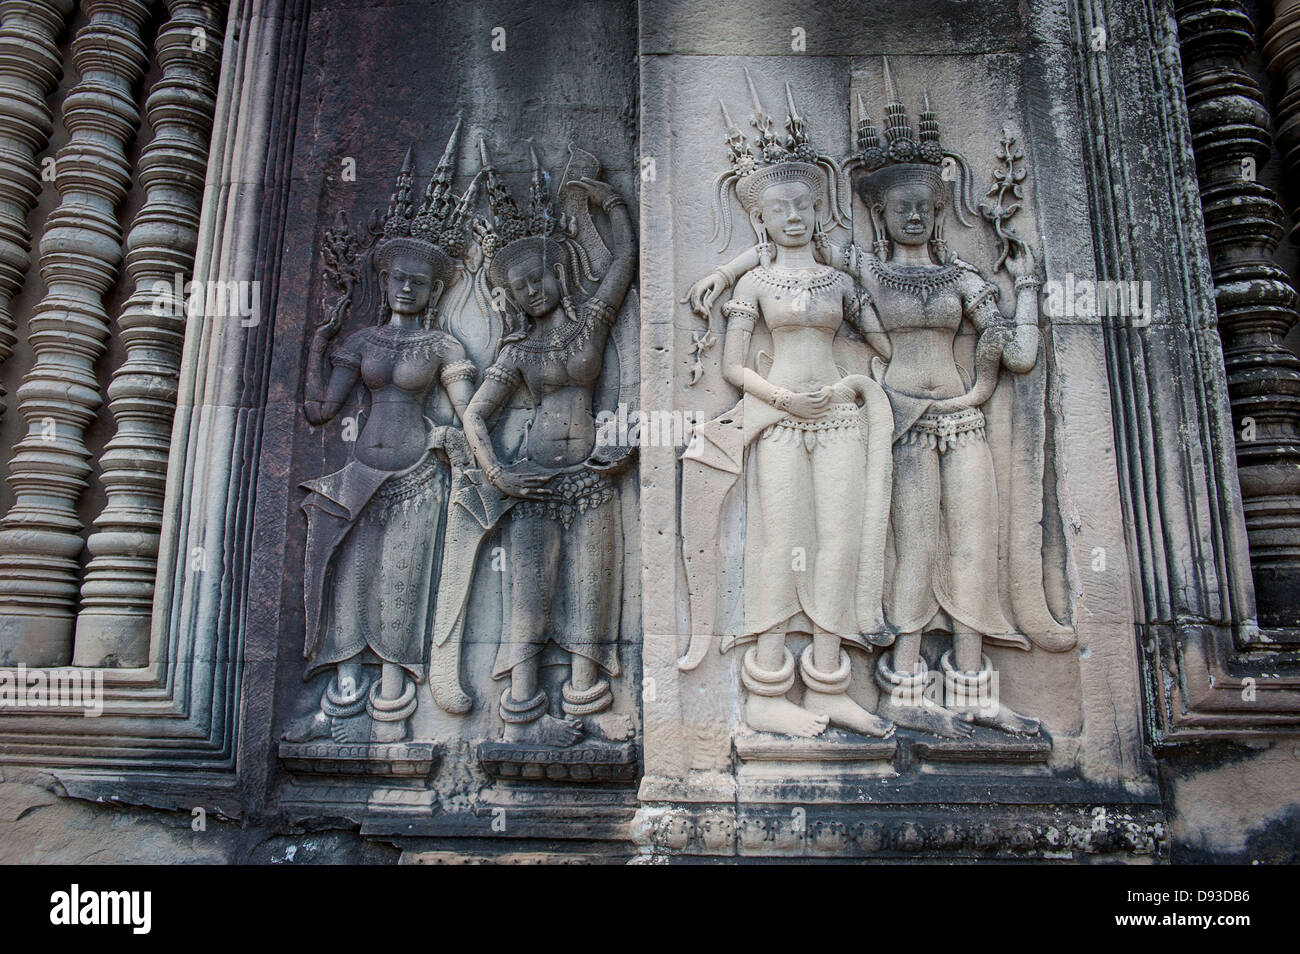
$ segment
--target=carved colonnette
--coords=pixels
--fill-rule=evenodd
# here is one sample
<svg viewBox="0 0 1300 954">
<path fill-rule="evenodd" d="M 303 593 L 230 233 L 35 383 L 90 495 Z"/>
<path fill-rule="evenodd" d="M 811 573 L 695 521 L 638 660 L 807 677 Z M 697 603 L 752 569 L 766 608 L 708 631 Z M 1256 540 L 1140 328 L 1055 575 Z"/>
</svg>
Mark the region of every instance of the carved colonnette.
<svg viewBox="0 0 1300 954">
<path fill-rule="evenodd" d="M 28 337 L 36 359 L 18 392 L 20 410 L 29 428 L 9 462 L 9 480 L 16 497 L 0 526 L 0 643 L 11 660 L 37 666 L 66 664 L 70 658 L 82 540 L 75 506 L 91 471 L 84 435 L 102 400 L 94 368 L 110 330 L 102 299 L 115 280 L 122 253 L 117 211 L 132 179 L 125 152 L 140 119 L 134 95 L 148 58 L 141 32 L 151 14 L 145 2 L 89 2 L 84 7 L 89 20 L 74 42 L 73 65 L 80 77 L 62 105 L 70 140 L 55 157 L 54 180 L 61 202 L 47 220 L 41 242 L 41 273 L 48 290 L 28 322 Z"/>
<path fill-rule="evenodd" d="M 1254 50 L 1254 28 L 1241 3 L 1185 0 L 1175 4 L 1188 114 L 1214 282 L 1214 298 L 1236 434 L 1236 451 L 1260 623 L 1266 628 L 1292 628 L 1291 636 L 1277 632 L 1270 640 L 1294 641 L 1300 621 L 1300 553 L 1296 546 L 1300 523 L 1300 359 L 1283 342 L 1296 320 L 1296 292 L 1290 277 L 1272 258 L 1283 231 L 1283 212 L 1272 189 L 1258 180 L 1258 172 L 1269 159 L 1272 142 L 1269 117 L 1260 88 L 1244 67 L 1244 58 Z"/>
<path fill-rule="evenodd" d="M 250 518 L 248 491 L 256 467 L 267 381 L 265 363 L 267 321 L 254 328 L 235 321 L 198 320 L 187 323 L 171 444 L 148 662 L 139 669 L 103 669 L 102 715 L 88 720 L 79 709 L 7 709 L 0 714 L 0 758 L 7 763 L 44 767 L 66 794 L 104 801 L 114 799 L 166 807 L 206 806 L 234 817 L 257 809 L 247 787 L 259 773 L 259 759 L 249 759 L 242 785 L 238 772 L 239 738 L 262 739 L 257 700 L 265 695 L 265 654 L 244 640 L 250 554 L 245 549 Z M 304 1 L 237 0 L 231 6 L 224 38 L 195 258 L 194 281 L 257 283 L 263 290 L 262 315 L 274 304 L 289 149 L 305 35 Z"/>
<path fill-rule="evenodd" d="M 1291 242 L 1300 242 L 1300 187 L 1295 186 L 1300 177 L 1300 3 L 1295 0 L 1273 0 L 1274 18 L 1265 31 L 1261 51 L 1266 60 L 1268 71 L 1276 84 L 1276 106 L 1273 116 L 1276 144 L 1285 164 L 1288 184 L 1284 189 L 1291 202 L 1292 231 L 1290 236 Z"/>
<path fill-rule="evenodd" d="M 1180 190 L 1160 200 L 1169 235 L 1207 235 L 1209 256 L 1187 255 L 1173 281 L 1175 321 L 1158 330 L 1117 330 L 1108 341 L 1117 404 L 1116 433 L 1126 450 L 1125 501 L 1143 599 L 1138 629 L 1144 665 L 1146 714 L 1150 736 L 1161 752 L 1197 740 L 1267 738 L 1300 725 L 1300 672 L 1296 672 L 1286 567 L 1295 532 L 1287 530 L 1286 488 L 1292 480 L 1278 464 L 1293 452 L 1295 360 L 1280 339 L 1294 320 L 1294 292 L 1287 275 L 1270 260 L 1281 234 L 1281 212 L 1272 193 L 1249 173 L 1268 156 L 1268 122 L 1258 87 L 1241 66 L 1253 43 L 1251 23 L 1239 4 L 1177 4 L 1178 35 L 1152 26 L 1160 41 L 1146 57 L 1127 50 L 1115 57 L 1090 105 L 1107 131 L 1105 150 L 1123 150 L 1123 142 L 1158 134 L 1171 142 Z M 1133 212 L 1103 198 L 1120 228 L 1107 253 L 1161 260 L 1164 246 L 1135 245 L 1122 237 Z M 1113 84 L 1138 82 L 1160 109 L 1155 115 L 1136 115 L 1117 108 Z M 1195 440 L 1188 440 L 1187 421 L 1197 421 Z"/>
<path fill-rule="evenodd" d="M 35 161 L 47 145 L 54 121 L 46 101 L 62 70 L 57 44 L 75 0 L 13 0 L 0 6 L 0 366 L 11 356 L 16 338 L 16 321 L 11 311 L 12 303 L 28 272 L 31 237 L 27 227 L 26 216 L 36 202 L 42 184 L 41 168 Z"/>
<path fill-rule="evenodd" d="M 201 321 L 210 310 L 217 320 L 241 320 L 227 302 L 191 302 L 188 287 L 193 271 L 224 28 L 224 3 L 198 0 L 169 0 L 168 18 L 153 45 L 163 73 L 148 95 L 145 113 L 154 135 L 138 160 L 138 178 L 147 192 L 127 238 L 125 265 L 134 289 L 116 323 L 127 356 L 107 389 L 108 409 L 118 428 L 101 456 L 99 480 L 108 497 L 87 544 L 92 556 L 82 581 L 73 660 L 75 665 L 137 668 L 147 663 L 169 447 L 186 319 Z"/>
</svg>

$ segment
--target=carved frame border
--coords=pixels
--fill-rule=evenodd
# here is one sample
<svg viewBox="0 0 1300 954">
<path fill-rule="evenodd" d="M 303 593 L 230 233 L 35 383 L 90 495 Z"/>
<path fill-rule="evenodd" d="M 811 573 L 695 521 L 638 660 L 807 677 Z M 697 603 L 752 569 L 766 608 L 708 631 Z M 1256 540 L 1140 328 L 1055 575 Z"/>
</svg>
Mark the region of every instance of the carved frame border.
<svg viewBox="0 0 1300 954">
<path fill-rule="evenodd" d="M 1272 735 L 1300 730 L 1300 655 L 1263 644 L 1257 623 L 1222 349 L 1216 328 L 1217 319 L 1172 0 L 1075 0 L 1070 6 L 1082 111 L 1095 135 L 1085 137 L 1098 277 L 1158 275 L 1171 298 L 1167 323 L 1140 328 L 1118 325 L 1107 330 L 1107 357 L 1133 579 L 1149 741 L 1158 749 L 1188 741 Z M 1127 171 L 1150 165 L 1139 144 L 1153 141 L 1170 143 L 1164 166 L 1132 180 Z M 1095 29 L 1105 29 L 1106 52 L 1088 55 Z M 1188 254 L 1170 257 L 1170 247 Z"/>
<path fill-rule="evenodd" d="M 239 320 L 215 318 L 187 325 L 171 447 L 148 667 L 104 670 L 103 714 L 91 720 L 77 710 L 0 712 L 0 764 L 47 768 L 66 793 L 74 796 L 175 808 L 203 804 L 233 817 L 245 814 L 264 787 L 256 747 L 244 745 L 249 727 L 269 720 L 269 688 L 274 678 L 275 649 L 246 645 L 254 485 L 263 430 L 273 320 L 244 328 Z M 310 0 L 233 0 L 228 16 L 194 273 L 194 280 L 259 282 L 261 315 L 274 316 L 293 140 Z"/>
</svg>

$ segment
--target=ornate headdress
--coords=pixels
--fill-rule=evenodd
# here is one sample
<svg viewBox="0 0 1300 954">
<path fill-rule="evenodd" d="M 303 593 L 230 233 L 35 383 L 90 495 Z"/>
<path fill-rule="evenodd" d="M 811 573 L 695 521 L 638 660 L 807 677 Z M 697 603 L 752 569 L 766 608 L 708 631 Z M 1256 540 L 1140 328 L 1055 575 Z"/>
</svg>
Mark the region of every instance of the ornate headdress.
<svg viewBox="0 0 1300 954">
<path fill-rule="evenodd" d="M 936 196 L 945 196 L 950 191 L 944 171 L 945 160 L 950 160 L 953 168 L 960 171 L 960 192 L 952 205 L 960 222 L 967 227 L 973 224 L 965 218 L 964 211 L 975 213 L 970 201 L 971 174 L 967 163 L 960 154 L 944 149 L 940 142 L 938 118 L 929 105 L 928 90 L 924 92 L 917 137 L 913 137 L 912 126 L 896 89 L 887 58 L 882 58 L 886 97 L 884 139 L 869 117 L 862 96 L 858 94 L 857 154 L 845 164 L 845 171 L 851 174 L 859 170 L 864 173 L 858 180 L 858 186 L 864 200 L 869 204 L 879 202 L 888 188 L 904 182 L 919 182 L 930 187 Z"/>
<path fill-rule="evenodd" d="M 454 260 L 465 252 L 470 205 L 476 186 L 474 182 L 458 200 L 452 192 L 461 123 L 459 116 L 421 203 L 417 208 L 412 199 L 412 150 L 407 151 L 386 211 L 375 209 L 364 223 L 353 228 L 345 211 L 339 210 L 334 225 L 326 230 L 322 247 L 325 279 L 339 293 L 326 307 L 350 312 L 355 304 L 362 312 L 377 313 L 381 325 L 389 317 L 386 290 L 378 279 L 398 253 L 408 253 L 431 265 L 436 279 L 446 286 L 454 275 Z M 430 327 L 436 316 L 436 303 L 431 301 L 423 322 Z"/>
<path fill-rule="evenodd" d="M 721 105 L 731 168 L 720 174 L 714 182 L 717 205 L 713 205 L 714 229 L 710 242 L 722 234 L 722 249 L 730 242 L 731 220 L 727 194 L 731 189 L 746 212 L 751 214 L 759 208 L 763 191 L 771 185 L 792 181 L 805 182 L 817 198 L 828 197 L 830 220 L 838 224 L 847 224 L 848 218 L 840 205 L 838 182 L 842 173 L 835 159 L 820 154 L 808 138 L 805 122 L 796 109 L 790 84 L 786 83 L 787 115 L 784 138 L 775 131 L 772 117 L 763 108 L 750 73 L 746 68 L 745 76 L 755 111 L 750 121 L 758 133 L 752 145 L 732 120 L 725 105 Z"/>
<path fill-rule="evenodd" d="M 529 143 L 532 172 L 526 209 L 522 212 L 492 161 L 486 140 L 480 138 L 481 174 L 485 182 L 492 220 L 479 219 L 476 231 L 487 269 L 488 279 L 493 286 L 506 287 L 509 267 L 531 255 L 539 255 L 545 263 L 553 263 L 565 266 L 569 260 L 564 233 L 556 234 L 559 223 L 547 183 L 547 178 L 533 144 Z"/>
<path fill-rule="evenodd" d="M 376 266 L 381 272 L 387 268 L 396 254 L 403 252 L 415 255 L 433 266 L 436 278 L 445 284 L 450 280 L 454 267 L 452 258 L 461 256 L 465 250 L 469 205 L 476 187 L 473 183 L 458 200 L 452 192 L 462 120 L 458 118 L 426 191 L 422 202 L 417 208 L 412 200 L 412 152 L 408 149 L 382 225 L 382 239 L 374 252 Z"/>
<path fill-rule="evenodd" d="M 492 161 L 486 140 L 480 139 L 481 168 L 479 176 L 485 184 L 491 219 L 481 217 L 475 221 L 474 233 L 483 255 L 487 280 L 492 287 L 507 288 L 510 266 L 532 257 L 539 258 L 546 269 L 555 271 L 560 281 L 563 307 L 570 320 L 578 320 L 573 294 L 585 291 L 581 280 L 595 281 L 587 255 L 575 238 L 577 224 L 563 214 L 556 214 L 546 175 L 531 141 L 529 147 L 532 170 L 526 207 L 522 211 Z M 526 335 L 531 322 L 517 316 L 518 324 L 509 321 L 503 344 Z M 492 297 L 494 305 L 500 299 Z"/>
</svg>

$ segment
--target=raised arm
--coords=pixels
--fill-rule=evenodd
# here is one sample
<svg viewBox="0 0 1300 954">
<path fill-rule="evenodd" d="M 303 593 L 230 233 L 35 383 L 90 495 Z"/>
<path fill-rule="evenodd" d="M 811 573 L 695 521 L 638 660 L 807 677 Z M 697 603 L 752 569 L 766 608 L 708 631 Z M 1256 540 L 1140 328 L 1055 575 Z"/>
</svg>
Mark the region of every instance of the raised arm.
<svg viewBox="0 0 1300 954">
<path fill-rule="evenodd" d="M 590 201 L 598 203 L 609 218 L 613 237 L 613 259 L 594 295 L 604 303 L 616 310 L 620 307 L 631 283 L 636 267 L 636 248 L 635 235 L 626 202 L 608 183 L 589 178 L 568 181 L 567 186 L 585 191 Z"/>
<path fill-rule="evenodd" d="M 1026 246 L 1017 242 L 1013 246 L 1006 263 L 1007 270 L 1015 280 L 1015 292 L 1016 298 L 1011 336 L 1003 350 L 1002 359 L 1004 366 L 1014 373 L 1027 373 L 1037 361 L 1040 335 L 1038 326 L 1039 316 L 1038 292 L 1040 284 L 1035 271 L 1035 264 L 1032 254 Z"/>
<path fill-rule="evenodd" d="M 309 342 L 304 400 L 304 415 L 310 424 L 318 426 L 327 422 L 337 415 L 350 395 L 359 377 L 360 355 L 345 347 L 336 352 L 332 361 L 326 356 L 330 341 L 337 333 L 347 312 L 347 305 L 345 301 L 329 309 L 327 320 L 316 329 Z"/>
</svg>

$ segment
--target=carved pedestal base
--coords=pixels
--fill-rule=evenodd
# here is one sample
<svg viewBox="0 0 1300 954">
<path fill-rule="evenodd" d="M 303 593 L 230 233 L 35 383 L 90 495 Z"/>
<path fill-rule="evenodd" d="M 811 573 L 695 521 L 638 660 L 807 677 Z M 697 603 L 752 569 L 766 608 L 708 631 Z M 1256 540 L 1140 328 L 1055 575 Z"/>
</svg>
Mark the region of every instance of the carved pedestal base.
<svg viewBox="0 0 1300 954">
<path fill-rule="evenodd" d="M 638 756 L 636 744 L 629 742 L 615 744 L 605 743 L 582 743 L 563 748 L 503 742 L 482 742 L 477 749 L 478 759 L 483 769 L 490 777 L 504 781 L 598 783 L 635 782 L 638 772 Z"/>
<path fill-rule="evenodd" d="M 815 795 L 817 791 L 864 779 L 892 778 L 898 774 L 894 764 L 898 746 L 894 739 L 877 739 L 848 734 L 832 729 L 815 738 L 797 738 L 760 733 L 742 733 L 733 741 L 738 759 L 737 794 L 743 800 L 801 800 Z"/>
<path fill-rule="evenodd" d="M 371 776 L 395 778 L 426 778 L 434 771 L 442 749 L 440 744 L 433 742 L 363 743 L 337 743 L 329 741 L 281 742 L 279 748 L 280 759 L 288 770 L 297 774 L 351 776 Z"/>
<path fill-rule="evenodd" d="M 660 863 L 703 857 L 814 859 L 851 857 L 906 860 L 1076 861 L 1082 856 L 1099 855 L 1122 861 L 1159 860 L 1167 854 L 1167 835 L 1159 805 L 1063 805 L 1003 806 L 946 805 L 872 806 L 835 804 L 800 807 L 742 804 L 738 809 L 733 806 L 681 805 L 642 807 L 633 822 L 633 835 L 640 848 L 639 863 Z"/>
<path fill-rule="evenodd" d="M 279 756 L 282 763 L 296 778 L 282 789 L 280 805 L 295 822 L 336 817 L 357 820 L 376 814 L 382 815 L 412 813 L 426 817 L 436 809 L 436 796 L 426 781 L 436 770 L 443 753 L 443 746 L 438 742 L 356 743 L 337 743 L 332 741 L 280 742 Z"/>
<path fill-rule="evenodd" d="M 961 765 L 978 766 L 985 772 L 990 764 L 1030 765 L 1047 763 L 1052 751 L 1052 739 L 1045 733 L 1033 736 L 1020 736 L 1010 735 L 986 728 L 977 728 L 972 736 L 966 739 L 948 739 L 929 737 L 918 737 L 907 741 L 916 760 L 923 764 L 923 771 L 931 768 L 924 763 L 942 763 L 934 766 L 932 770 L 950 773 L 960 770 Z"/>
</svg>

